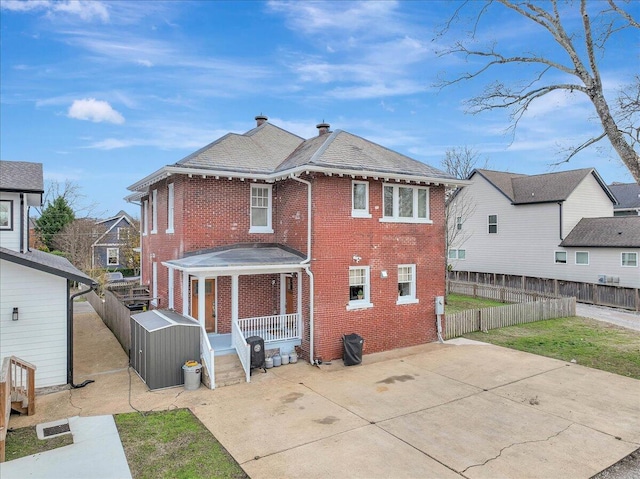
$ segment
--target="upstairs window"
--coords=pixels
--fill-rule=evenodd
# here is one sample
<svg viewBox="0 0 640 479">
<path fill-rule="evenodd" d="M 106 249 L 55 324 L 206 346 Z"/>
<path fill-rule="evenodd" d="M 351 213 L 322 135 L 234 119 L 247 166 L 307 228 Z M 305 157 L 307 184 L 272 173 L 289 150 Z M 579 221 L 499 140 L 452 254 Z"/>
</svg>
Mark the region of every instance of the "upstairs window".
<svg viewBox="0 0 640 479">
<path fill-rule="evenodd" d="M 151 205 L 152 213 L 152 220 L 151 233 L 156 235 L 157 231 L 158 218 L 157 203 L 157 189 L 152 190 L 152 201 Z"/>
<path fill-rule="evenodd" d="M 576 252 L 575 255 L 575 264 L 578 265 L 589 265 L 589 253 L 587 252 Z"/>
<path fill-rule="evenodd" d="M 117 239 L 120 240 L 128 240 L 130 237 L 130 228 L 128 227 L 117 227 Z"/>
<path fill-rule="evenodd" d="M 273 233 L 272 224 L 272 189 L 271 185 L 251 185 L 251 202 L 250 225 L 250 233 Z"/>
<path fill-rule="evenodd" d="M 456 226 L 457 230 L 461 230 L 462 228 L 462 217 L 460 216 L 459 215 L 456 219 Z"/>
<path fill-rule="evenodd" d="M 117 248 L 107 248 L 107 265 L 110 266 L 115 266 L 119 265 L 119 249 Z"/>
<path fill-rule="evenodd" d="M 410 186 L 404 186 L 387 184 L 383 184 L 383 216 L 379 221 L 384 222 L 430 223 L 429 215 L 429 188 Z"/>
<path fill-rule="evenodd" d="M 167 207 L 167 228 L 166 233 L 174 233 L 174 183 L 169 183 L 167 187 L 168 188 Z"/>
<path fill-rule="evenodd" d="M 567 252 L 565 251 L 556 251 L 555 254 L 555 263 L 558 264 L 566 264 L 567 262 Z"/>
<path fill-rule="evenodd" d="M 142 221 L 143 225 L 143 235 L 147 235 L 148 233 L 148 219 L 149 203 L 148 199 L 145 199 L 143 203 Z"/>
<path fill-rule="evenodd" d="M 365 181 L 352 181 L 352 217 L 360 217 L 371 218 L 371 214 L 369 212 L 369 183 Z"/>
<path fill-rule="evenodd" d="M 622 253 L 621 254 L 621 266 L 626 267 L 638 267 L 638 253 L 634 252 L 624 252 Z"/>
<path fill-rule="evenodd" d="M 347 310 L 354 309 L 366 308 L 373 306 L 370 302 L 370 271 L 368 266 L 362 267 L 350 267 L 349 272 L 349 303 L 347 306 Z"/>
<path fill-rule="evenodd" d="M 13 200 L 0 200 L 0 230 L 13 230 Z"/>
<path fill-rule="evenodd" d="M 464 260 L 466 257 L 466 250 L 462 249 L 450 249 L 448 254 L 448 258 L 451 259 L 456 260 Z"/>
<path fill-rule="evenodd" d="M 497 234 L 498 230 L 498 216 L 496 215 L 489 215 L 488 218 L 488 233 L 493 234 Z"/>
<path fill-rule="evenodd" d="M 398 265 L 398 297 L 397 304 L 408 303 L 414 303 L 418 302 L 416 295 L 416 274 L 415 265 Z"/>
</svg>

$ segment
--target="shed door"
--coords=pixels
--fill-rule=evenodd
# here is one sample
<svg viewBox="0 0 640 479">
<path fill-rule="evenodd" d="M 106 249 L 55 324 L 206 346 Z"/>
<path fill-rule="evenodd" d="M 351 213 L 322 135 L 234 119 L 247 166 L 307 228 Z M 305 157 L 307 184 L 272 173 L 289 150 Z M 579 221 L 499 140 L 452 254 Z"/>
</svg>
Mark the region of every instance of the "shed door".
<svg viewBox="0 0 640 479">
<path fill-rule="evenodd" d="M 214 333 L 216 332 L 215 301 L 215 279 L 205 279 L 205 331 Z M 198 314 L 198 279 L 191 279 L 191 316 L 196 319 L 199 319 Z"/>
</svg>

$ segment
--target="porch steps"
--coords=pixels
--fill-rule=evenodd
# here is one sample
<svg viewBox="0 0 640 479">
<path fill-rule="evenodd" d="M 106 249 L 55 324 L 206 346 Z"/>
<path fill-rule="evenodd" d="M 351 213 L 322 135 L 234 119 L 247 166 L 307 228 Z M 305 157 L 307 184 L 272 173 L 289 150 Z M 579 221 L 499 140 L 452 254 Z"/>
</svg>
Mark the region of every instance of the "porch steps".
<svg viewBox="0 0 640 479">
<path fill-rule="evenodd" d="M 245 373 L 241 363 L 237 355 L 235 354 L 228 354 L 230 355 L 216 356 L 215 361 L 215 384 L 216 388 L 240 383 L 246 381 Z"/>
</svg>

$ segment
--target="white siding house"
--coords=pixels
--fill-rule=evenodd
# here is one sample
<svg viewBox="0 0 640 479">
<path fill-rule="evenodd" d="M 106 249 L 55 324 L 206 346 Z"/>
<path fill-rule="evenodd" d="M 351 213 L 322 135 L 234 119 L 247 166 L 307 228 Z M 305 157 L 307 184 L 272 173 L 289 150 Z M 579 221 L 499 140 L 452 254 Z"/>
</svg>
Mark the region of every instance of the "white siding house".
<svg viewBox="0 0 640 479">
<path fill-rule="evenodd" d="M 0 253 L 0 363 L 5 357 L 14 356 L 36 365 L 35 384 L 37 388 L 67 384 L 73 382 L 72 342 L 72 302 L 70 296 L 71 282 L 79 282 L 95 288 L 95 282 L 76 268 L 65 258 L 40 251 L 29 249 L 28 225 L 29 207 L 41 204 L 43 189 L 42 164 L 0 161 Z"/>
<path fill-rule="evenodd" d="M 615 199 L 594 168 L 531 176 L 479 169 L 473 172 L 468 179 L 473 183 L 459 191 L 451 200 L 449 206 L 449 224 L 451 242 L 448 246 L 448 262 L 452 270 L 515 275 L 585 282 L 598 282 L 599 276 L 606 274 L 619 277 L 619 286 L 640 287 L 640 276 L 638 268 L 621 265 L 621 254 L 630 250 L 616 246 L 608 251 L 604 244 L 597 246 L 597 252 L 591 252 L 588 264 L 584 264 L 584 255 L 579 255 L 576 263 L 575 247 L 560 245 L 582 219 L 599 217 L 612 218 Z M 457 217 L 455 211 L 467 212 L 462 218 Z M 637 239 L 640 244 L 640 234 Z"/>
</svg>

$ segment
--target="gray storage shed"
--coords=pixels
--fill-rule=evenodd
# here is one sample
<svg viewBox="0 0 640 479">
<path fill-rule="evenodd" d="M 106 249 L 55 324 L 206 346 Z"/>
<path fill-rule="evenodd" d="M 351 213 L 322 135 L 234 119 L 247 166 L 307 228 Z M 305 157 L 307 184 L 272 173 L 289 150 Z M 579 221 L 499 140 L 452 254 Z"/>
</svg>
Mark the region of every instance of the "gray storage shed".
<svg viewBox="0 0 640 479">
<path fill-rule="evenodd" d="M 165 310 L 154 310 L 131 315 L 131 338 L 130 361 L 131 365 L 151 390 L 182 385 L 184 382 L 182 366 L 189 360 L 200 361 L 200 328 L 198 323 L 173 311 Z"/>
</svg>

